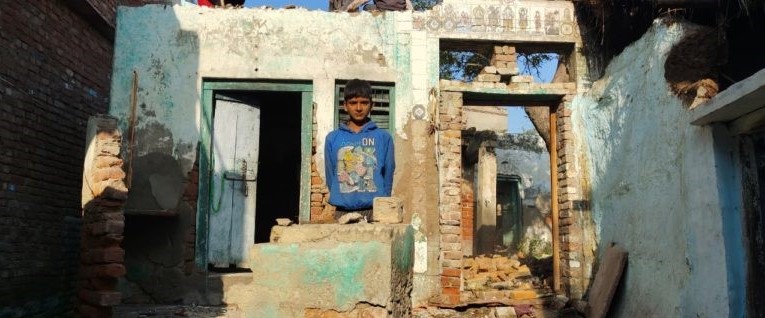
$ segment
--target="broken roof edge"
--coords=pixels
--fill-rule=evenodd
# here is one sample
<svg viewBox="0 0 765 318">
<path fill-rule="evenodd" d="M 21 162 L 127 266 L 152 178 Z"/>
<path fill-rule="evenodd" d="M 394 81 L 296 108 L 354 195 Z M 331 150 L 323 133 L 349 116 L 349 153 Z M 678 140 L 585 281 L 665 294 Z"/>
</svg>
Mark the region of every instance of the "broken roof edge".
<svg viewBox="0 0 765 318">
<path fill-rule="evenodd" d="M 709 100 L 703 103 L 691 110 L 691 124 L 696 125 L 705 125 L 716 122 L 724 122 L 731 121 L 764 107 L 765 107 L 765 68 L 749 77 L 732 85 Z"/>
<path fill-rule="evenodd" d="M 294 5 L 286 5 L 282 7 L 274 7 L 266 5 L 256 6 L 258 7 L 233 6 L 229 5 L 225 6 L 217 6 L 211 7 L 200 5 L 188 0 L 141 0 L 143 1 L 135 0 L 118 0 L 117 6 L 136 7 L 149 6 L 153 5 L 168 6 L 195 7 L 204 8 L 210 10 L 292 10 L 315 11 L 328 12 L 327 10 L 317 9 L 311 9 L 306 7 Z"/>
</svg>

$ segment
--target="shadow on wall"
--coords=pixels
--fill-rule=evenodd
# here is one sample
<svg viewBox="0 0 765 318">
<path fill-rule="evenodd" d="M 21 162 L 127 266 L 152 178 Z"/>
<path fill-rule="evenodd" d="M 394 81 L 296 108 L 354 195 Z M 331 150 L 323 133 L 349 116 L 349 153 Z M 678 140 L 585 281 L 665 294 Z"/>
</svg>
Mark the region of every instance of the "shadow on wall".
<svg viewBox="0 0 765 318">
<path fill-rule="evenodd" d="M 120 88 L 121 92 L 133 92 L 134 98 L 115 97 L 112 103 L 112 114 L 125 114 L 120 120 L 127 127 L 122 149 L 126 170 L 129 176 L 127 201 L 125 205 L 124 238 L 123 243 L 126 273 L 119 281 L 118 290 L 122 293 L 122 304 L 182 304 L 219 305 L 221 300 L 220 292 L 206 286 L 220 286 L 208 280 L 206 269 L 195 266 L 198 177 L 198 156 L 210 156 L 200 152 L 197 141 L 183 140 L 183 136 L 174 135 L 178 127 L 189 127 L 196 124 L 191 118 L 207 118 L 203 115 L 188 115 L 200 110 L 192 103 L 179 103 L 179 94 L 193 89 L 181 80 L 197 77 L 199 65 L 199 38 L 196 32 L 181 29 L 173 6 L 165 5 L 168 1 L 158 4 L 124 2 L 118 7 L 117 36 L 114 81 L 116 85 L 133 85 Z M 166 37 L 168 41 L 135 41 L 136 38 Z M 155 28 L 144 28 L 149 23 Z"/>
</svg>

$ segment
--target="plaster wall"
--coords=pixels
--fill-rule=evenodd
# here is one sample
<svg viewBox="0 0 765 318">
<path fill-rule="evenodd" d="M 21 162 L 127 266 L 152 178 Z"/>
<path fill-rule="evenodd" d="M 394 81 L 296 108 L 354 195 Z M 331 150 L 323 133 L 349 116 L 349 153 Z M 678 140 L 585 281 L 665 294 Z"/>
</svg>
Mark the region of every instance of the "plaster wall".
<svg viewBox="0 0 765 318">
<path fill-rule="evenodd" d="M 497 203 L 496 188 L 497 164 L 496 155 L 491 148 L 486 147 L 484 143 L 478 152 L 478 161 L 476 165 L 476 190 L 475 217 L 476 235 L 475 250 L 476 254 L 484 254 L 493 252 L 497 242 L 496 231 Z"/>
<path fill-rule="evenodd" d="M 614 241 L 630 252 L 623 283 L 612 307 L 614 317 L 701 317 L 728 316 L 728 304 L 725 253 L 719 204 L 711 128 L 689 125 L 689 113 L 679 99 L 672 94 L 664 78 L 664 65 L 670 50 L 692 26 L 680 23 L 657 22 L 642 38 L 623 51 L 608 67 L 603 78 L 593 83 L 591 92 L 577 96 L 572 103 L 575 135 L 580 136 L 589 156 L 590 200 L 598 245 L 603 247 Z"/>
<path fill-rule="evenodd" d="M 117 31 L 115 66 L 110 113 L 122 119 L 125 126 L 130 114 L 131 95 L 133 70 L 138 75 L 138 136 L 149 136 L 151 131 L 162 130 L 167 131 L 159 138 L 146 138 L 145 143 L 139 143 L 136 155 L 141 156 L 157 151 L 171 155 L 179 161 L 183 172 L 189 171 L 195 156 L 195 149 L 201 120 L 200 105 L 202 78 L 293 80 L 308 80 L 314 82 L 314 100 L 317 104 L 318 135 L 324 136 L 334 127 L 334 83 L 336 79 L 362 78 L 376 81 L 404 83 L 400 90 L 407 91 L 407 81 L 399 80 L 406 72 L 394 72 L 400 68 L 408 69 L 408 65 L 398 65 L 393 15 L 372 16 L 368 13 L 354 15 L 300 9 L 284 10 L 243 9 L 226 10 L 189 6 L 164 6 L 149 5 L 141 7 L 120 7 Z M 322 137 L 316 149 L 324 149 Z"/>
</svg>

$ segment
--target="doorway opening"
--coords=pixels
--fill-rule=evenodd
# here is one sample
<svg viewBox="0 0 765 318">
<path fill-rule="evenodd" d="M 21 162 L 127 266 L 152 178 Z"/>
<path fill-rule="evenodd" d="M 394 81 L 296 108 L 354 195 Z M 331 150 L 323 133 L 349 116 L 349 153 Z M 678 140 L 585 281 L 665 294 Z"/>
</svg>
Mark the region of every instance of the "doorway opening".
<svg viewBox="0 0 765 318">
<path fill-rule="evenodd" d="M 747 289 L 747 311 L 749 316 L 756 317 L 761 317 L 765 312 L 765 292 L 759 287 L 765 280 L 765 253 L 762 252 L 765 248 L 765 125 L 740 136 L 742 159 L 744 191 L 743 195 L 744 211 L 744 229 L 746 252 L 748 256 L 747 265 L 747 277 L 746 281 Z"/>
<path fill-rule="evenodd" d="M 299 214 L 301 147 L 300 143 L 301 121 L 301 94 L 294 92 L 262 91 L 235 91 L 231 92 L 216 93 L 216 100 L 235 100 L 257 107 L 260 111 L 259 154 L 257 164 L 255 231 L 254 243 L 263 243 L 269 241 L 271 228 L 278 218 L 288 218 L 294 222 L 298 222 Z"/>
<path fill-rule="evenodd" d="M 462 132 L 463 146 L 462 158 L 463 170 L 463 213 L 472 213 L 472 239 L 468 237 L 463 243 L 463 251 L 466 258 L 463 271 L 465 290 L 479 298 L 483 291 L 495 289 L 500 290 L 515 289 L 534 290 L 542 296 L 552 292 L 552 245 L 550 157 L 544 141 L 520 107 L 480 106 L 462 106 L 467 128 Z"/>
<path fill-rule="evenodd" d="M 280 218 L 289 219 L 294 223 L 304 221 L 309 212 L 304 199 L 310 195 L 310 152 L 312 105 L 311 84 L 272 82 L 211 82 L 204 83 L 203 100 L 203 124 L 200 132 L 202 143 L 201 148 L 200 173 L 200 197 L 198 206 L 197 231 L 206 235 L 197 235 L 197 265 L 221 272 L 241 271 L 251 267 L 249 263 L 249 252 L 254 244 L 269 242 L 272 228 Z"/>
</svg>

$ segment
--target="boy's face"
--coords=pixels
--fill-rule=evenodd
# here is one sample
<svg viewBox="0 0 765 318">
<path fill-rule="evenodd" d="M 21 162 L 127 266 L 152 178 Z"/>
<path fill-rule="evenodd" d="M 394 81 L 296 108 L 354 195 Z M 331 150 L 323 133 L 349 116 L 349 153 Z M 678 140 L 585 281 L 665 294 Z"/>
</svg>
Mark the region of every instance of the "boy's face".
<svg viewBox="0 0 765 318">
<path fill-rule="evenodd" d="M 372 104 L 370 99 L 365 97 L 353 97 L 349 99 L 344 101 L 344 107 L 346 111 L 350 116 L 351 120 L 355 123 L 363 123 L 371 112 Z"/>
</svg>

